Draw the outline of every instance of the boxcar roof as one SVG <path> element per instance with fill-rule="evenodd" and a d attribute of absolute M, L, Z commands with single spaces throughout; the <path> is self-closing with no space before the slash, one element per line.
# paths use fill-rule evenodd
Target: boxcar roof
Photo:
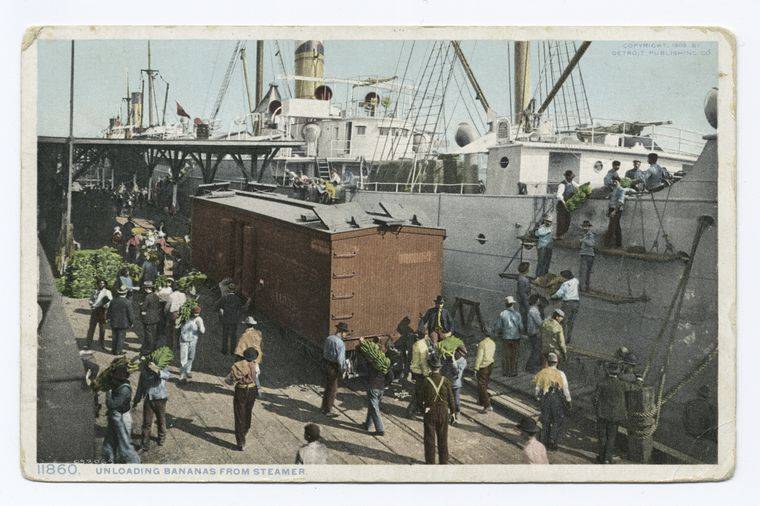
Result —
<path fill-rule="evenodd" d="M 328 233 L 336 233 L 374 228 L 386 225 L 394 225 L 413 226 L 430 229 L 440 229 L 430 223 L 427 218 L 419 210 L 392 203 L 379 203 L 378 209 L 368 212 L 360 207 L 358 203 L 349 203 L 329 205 L 298 200 L 283 195 L 267 192 L 221 191 L 193 198 L 226 207 L 240 210 Z"/>

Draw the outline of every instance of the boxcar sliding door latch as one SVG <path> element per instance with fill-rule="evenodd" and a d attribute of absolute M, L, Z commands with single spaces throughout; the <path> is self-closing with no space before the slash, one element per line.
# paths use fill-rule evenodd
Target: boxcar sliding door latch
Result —
<path fill-rule="evenodd" d="M 334 252 L 333 254 L 334 258 L 351 258 L 356 257 L 357 253 L 355 250 L 350 252 L 342 253 Z"/>
<path fill-rule="evenodd" d="M 355 296 L 353 292 L 349 293 L 341 294 L 332 293 L 332 299 L 335 300 L 342 300 L 351 299 Z"/>
<path fill-rule="evenodd" d="M 353 318 L 354 314 L 355 313 L 352 313 L 348 315 L 331 315 L 331 319 L 334 320 L 348 320 Z"/>
<path fill-rule="evenodd" d="M 346 279 L 354 277 L 356 273 L 354 272 L 350 272 L 352 273 L 342 273 L 344 274 L 337 273 L 333 273 L 332 275 L 333 279 Z"/>

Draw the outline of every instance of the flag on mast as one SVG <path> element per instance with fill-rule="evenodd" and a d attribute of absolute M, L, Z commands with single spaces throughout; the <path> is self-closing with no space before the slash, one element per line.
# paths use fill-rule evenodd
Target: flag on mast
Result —
<path fill-rule="evenodd" d="M 180 102 L 176 101 L 176 113 L 178 116 L 182 116 L 187 117 L 189 120 L 191 117 L 184 109 L 179 103 Z"/>

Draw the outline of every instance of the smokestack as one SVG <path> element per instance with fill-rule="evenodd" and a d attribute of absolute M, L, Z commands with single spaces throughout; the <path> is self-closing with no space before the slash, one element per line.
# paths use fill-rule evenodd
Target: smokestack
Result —
<path fill-rule="evenodd" d="M 142 108 L 143 98 L 141 92 L 132 92 L 131 95 L 131 113 L 130 111 L 131 123 L 133 125 L 138 126 L 142 124 Z"/>
<path fill-rule="evenodd" d="M 321 41 L 309 40 L 311 41 L 298 41 L 295 53 L 295 74 L 299 76 L 318 79 L 314 81 L 295 80 L 295 98 L 303 98 L 310 99 L 315 98 L 315 89 L 323 84 L 320 80 L 324 75 L 324 47 Z"/>

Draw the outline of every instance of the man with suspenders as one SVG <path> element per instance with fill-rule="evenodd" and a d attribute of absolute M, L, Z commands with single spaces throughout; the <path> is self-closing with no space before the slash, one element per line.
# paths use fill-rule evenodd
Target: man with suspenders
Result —
<path fill-rule="evenodd" d="M 430 374 L 426 377 L 420 390 L 422 404 L 424 412 L 424 438 L 425 460 L 426 464 L 436 464 L 436 441 L 437 439 L 438 464 L 448 464 L 448 428 L 450 413 L 455 412 L 455 402 L 451 382 L 441 374 L 442 362 L 438 355 L 434 354 L 429 359 Z"/>

